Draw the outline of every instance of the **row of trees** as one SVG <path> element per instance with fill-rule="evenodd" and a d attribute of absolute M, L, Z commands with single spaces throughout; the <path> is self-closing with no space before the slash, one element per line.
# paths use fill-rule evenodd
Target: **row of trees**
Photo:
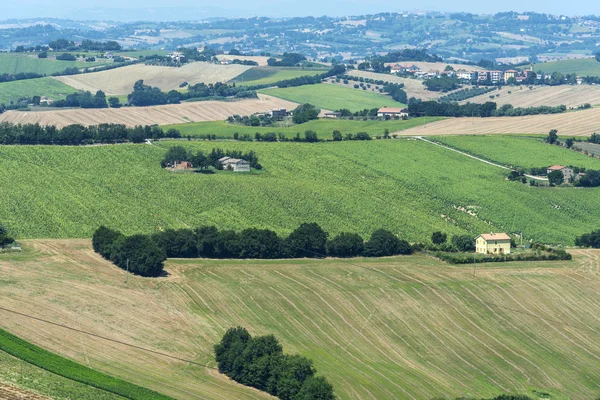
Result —
<path fill-rule="evenodd" d="M 283 353 L 282 346 L 273 335 L 254 337 L 243 327 L 229 328 L 220 342 L 214 346 L 216 360 L 218 365 L 219 371 L 237 382 L 266 392 L 283 400 L 332 400 L 336 398 L 331 384 L 323 377 L 315 377 L 316 371 L 311 360 L 299 355 L 288 355 Z"/>
<path fill-rule="evenodd" d="M 306 57 L 304 55 L 297 53 L 284 53 L 281 58 L 281 60 L 277 60 L 276 58 L 272 57 L 267 60 L 267 64 L 270 66 L 283 67 L 292 67 L 300 65 L 301 62 L 306 60 Z"/>
<path fill-rule="evenodd" d="M 596 230 L 591 232 L 592 233 L 584 234 L 576 238 L 575 243 L 576 246 L 585 247 L 600 248 L 600 230 Z"/>
<path fill-rule="evenodd" d="M 218 148 L 213 148 L 211 152 L 207 155 L 200 151 L 195 152 L 188 150 L 182 146 L 171 146 L 160 163 L 163 168 L 172 165 L 176 162 L 185 161 L 190 162 L 193 166 L 202 170 L 210 166 L 214 167 L 222 171 L 223 167 L 219 160 L 224 157 L 228 157 L 246 160 L 250 165 L 251 168 L 262 169 L 262 167 L 258 160 L 258 157 L 254 151 L 250 151 L 246 153 L 238 150 L 225 150 Z"/>
<path fill-rule="evenodd" d="M 460 117 L 480 117 L 503 116 L 516 116 L 563 113 L 568 109 L 563 105 L 553 107 L 549 106 L 544 106 L 521 108 L 516 108 L 509 104 L 504 105 L 498 108 L 496 102 L 487 102 L 482 104 L 474 103 L 467 103 L 463 105 L 456 103 L 444 103 L 436 101 L 415 101 L 409 103 L 408 109 L 411 116 L 437 116 Z"/>
<path fill-rule="evenodd" d="M 435 77 L 424 81 L 423 84 L 427 90 L 439 92 L 448 92 L 456 89 L 460 87 L 457 79 L 455 78 L 447 77 Z"/>
<path fill-rule="evenodd" d="M 117 41 L 98 42 L 90 40 L 83 40 L 81 45 L 77 45 L 72 41 L 65 39 L 61 38 L 61 39 L 54 40 L 49 43 L 49 47 L 55 51 L 62 50 L 73 51 L 84 50 L 107 51 L 118 51 L 122 49 L 121 45 L 119 45 Z"/>
<path fill-rule="evenodd" d="M 51 104 L 53 105 L 51 106 L 60 108 L 65 107 L 97 108 L 107 108 L 108 106 L 106 96 L 104 92 L 99 89 L 94 96 L 90 91 L 82 91 L 74 93 L 67 95 L 64 100 L 58 100 Z"/>
<path fill-rule="evenodd" d="M 41 145 L 78 145 L 100 143 L 105 143 L 109 144 L 126 142 L 141 143 L 147 139 L 176 138 L 182 137 L 177 129 L 169 129 L 166 133 L 158 126 L 137 126 L 133 128 L 118 124 L 101 124 L 96 126 L 70 125 L 60 128 L 53 126 L 42 126 L 38 124 L 15 124 L 4 122 L 0 124 L 0 144 L 7 145 Z"/>

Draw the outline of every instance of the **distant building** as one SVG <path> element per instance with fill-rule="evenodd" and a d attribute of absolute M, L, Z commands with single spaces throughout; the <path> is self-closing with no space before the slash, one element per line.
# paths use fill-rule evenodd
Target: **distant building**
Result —
<path fill-rule="evenodd" d="M 173 169 L 178 170 L 183 170 L 190 169 L 192 168 L 192 164 L 190 162 L 186 161 L 175 161 L 173 165 Z"/>
<path fill-rule="evenodd" d="M 563 172 L 564 182 L 571 182 L 573 179 L 575 175 L 572 169 L 564 166 L 557 165 L 553 165 L 547 169 L 547 174 L 548 174 L 554 171 L 559 171 Z"/>
<path fill-rule="evenodd" d="M 506 81 L 511 78 L 515 78 L 519 75 L 519 71 L 515 70 L 506 70 L 508 71 L 504 71 L 504 80 Z"/>
<path fill-rule="evenodd" d="M 490 79 L 490 75 L 489 71 L 481 71 L 479 72 L 478 73 L 478 81 L 489 81 Z"/>
<path fill-rule="evenodd" d="M 269 111 L 269 115 L 273 118 L 283 118 L 287 116 L 287 109 L 283 108 L 276 108 Z"/>
<path fill-rule="evenodd" d="M 473 71 L 468 71 L 463 69 L 456 71 L 456 75 L 457 79 L 465 81 L 470 81 L 468 82 L 475 80 L 478 76 L 477 72 Z"/>
<path fill-rule="evenodd" d="M 507 234 L 503 233 L 491 233 L 489 234 L 481 234 L 475 238 L 476 244 L 476 253 L 485 254 L 510 254 L 510 242 L 511 238 Z"/>
<path fill-rule="evenodd" d="M 113 58 L 113 53 L 111 52 L 105 52 L 104 54 L 104 58 L 111 59 Z"/>
<path fill-rule="evenodd" d="M 495 83 L 499 82 L 504 81 L 504 72 L 502 71 L 495 70 L 493 71 L 489 71 L 490 78 L 491 82 Z"/>
<path fill-rule="evenodd" d="M 390 72 L 394 74 L 398 73 L 403 71 L 403 67 L 402 66 L 398 64 L 395 64 L 390 66 Z"/>
<path fill-rule="evenodd" d="M 53 104 L 54 101 L 45 96 L 42 96 L 40 100 L 40 105 L 49 105 Z"/>
<path fill-rule="evenodd" d="M 393 118 L 394 117 L 398 117 L 402 118 L 404 117 L 408 117 L 408 109 L 404 108 L 380 108 L 377 113 L 378 118 L 379 117 L 384 117 L 388 116 Z"/>
<path fill-rule="evenodd" d="M 335 119 L 342 117 L 340 112 L 327 112 L 325 113 L 324 114 L 324 118 Z"/>
<path fill-rule="evenodd" d="M 229 157 L 223 157 L 219 159 L 219 161 L 225 170 L 230 170 L 236 172 L 250 172 L 250 165 L 248 161 L 240 159 L 236 159 Z"/>

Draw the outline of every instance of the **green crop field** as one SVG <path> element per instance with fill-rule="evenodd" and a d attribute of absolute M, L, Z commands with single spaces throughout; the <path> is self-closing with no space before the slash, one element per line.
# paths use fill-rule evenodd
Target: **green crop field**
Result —
<path fill-rule="evenodd" d="M 258 85 L 269 84 L 284 80 L 291 79 L 303 76 L 309 76 L 320 74 L 326 72 L 326 69 L 313 69 L 291 68 L 269 67 L 255 67 L 246 71 L 229 82 L 239 85 Z"/>
<path fill-rule="evenodd" d="M 89 385 L 92 392 L 98 392 L 98 398 L 112 398 L 107 394 L 114 394 L 135 400 L 169 400 L 169 397 L 111 376 L 104 374 L 52 353 L 19 338 L 0 328 L 0 350 L 29 363 L 44 369 L 47 371 L 85 385 Z"/>
<path fill-rule="evenodd" d="M 267 127 L 255 127 L 236 124 L 231 124 L 224 121 L 215 121 L 179 124 L 163 126 L 165 130 L 172 128 L 177 129 L 181 132 L 183 136 L 203 136 L 208 134 L 215 135 L 219 138 L 232 138 L 234 133 L 254 135 L 256 132 L 265 133 L 271 132 L 282 133 L 291 139 L 298 131 L 301 135 L 307 130 L 312 130 L 318 133 L 319 138 L 326 139 L 331 139 L 333 130 L 338 130 L 344 135 L 348 133 L 355 134 L 359 132 L 367 132 L 373 137 L 384 134 L 386 128 L 392 133 L 443 119 L 438 117 L 423 117 L 406 120 L 390 120 L 386 121 L 372 120 L 364 121 L 360 119 L 350 120 L 322 119 L 310 121 L 306 123 L 298 125 Z"/>
<path fill-rule="evenodd" d="M 90 332 L 105 332 L 115 339 L 215 367 L 213 346 L 229 327 L 244 326 L 254 335 L 274 334 L 286 353 L 298 353 L 313 360 L 317 371 L 332 383 L 339 399 L 375 399 L 490 398 L 504 392 L 528 395 L 535 399 L 590 400 L 600 395 L 597 379 L 600 344 L 595 333 L 600 329 L 600 275 L 598 271 L 598 251 L 576 250 L 572 261 L 453 266 L 426 255 L 369 259 L 335 260 L 170 260 L 166 263 L 167 277 L 152 279 L 130 276 L 94 253 L 88 240 L 25 240 L 24 251 L 32 255 L 26 261 L 13 262 L 12 285 L 1 279 L 8 275 L 11 262 L 7 255 L 0 255 L 0 278 L 4 307 L 49 318 L 58 323 L 79 326 Z M 273 399 L 263 393 L 242 386 L 205 367 L 183 363 L 92 338 L 3 312 L 0 325 L 22 337 L 80 362 L 102 367 L 107 373 L 162 392 L 178 399 L 248 400 Z"/>
<path fill-rule="evenodd" d="M 78 91 L 76 89 L 54 79 L 49 77 L 32 79 L 9 82 L 0 83 L 0 104 L 4 103 L 7 104 L 11 101 L 16 101 L 20 98 L 25 97 L 30 98 L 36 95 L 48 97 L 55 100 L 63 98 L 68 94 L 76 92 Z"/>
<path fill-rule="evenodd" d="M 600 161 L 571 150 L 545 143 L 542 138 L 492 135 L 488 136 L 443 136 L 435 137 L 436 140 L 450 146 L 501 164 L 525 168 L 538 168 L 553 165 L 569 165 L 594 169 L 600 169 Z"/>
<path fill-rule="evenodd" d="M 82 69 L 88 67 L 92 67 L 100 65 L 104 65 L 113 61 L 98 61 L 94 62 L 72 61 L 59 61 L 52 59 L 40 59 L 35 55 L 27 55 L 16 53 L 0 53 L 0 74 L 14 74 L 24 72 L 35 73 L 43 75 L 50 75 L 54 73 L 61 72 L 68 68 L 76 67 Z"/>
<path fill-rule="evenodd" d="M 582 59 L 575 59 L 555 61 L 537 64 L 535 64 L 534 69 L 537 72 L 542 72 L 546 73 L 559 72 L 565 74 L 576 74 L 580 76 L 600 76 L 600 62 L 596 61 L 595 58 L 584 58 Z"/>
<path fill-rule="evenodd" d="M 572 244 L 576 236 L 598 228 L 600 215 L 594 211 L 600 206 L 600 189 L 554 188 L 537 188 L 505 180 L 505 171 L 428 143 L 407 139 L 363 142 L 291 143 L 160 141 L 159 146 L 131 145 L 84 147 L 0 146 L 0 221 L 20 237 L 31 238 L 89 237 L 100 224 L 120 229 L 127 233 L 150 232 L 169 227 L 191 227 L 203 224 L 215 224 L 222 228 L 269 227 L 285 235 L 305 221 L 316 221 L 333 234 L 343 231 L 352 231 L 366 236 L 377 228 L 386 228 L 411 241 L 426 241 L 433 231 L 442 230 L 450 234 L 495 231 L 524 232 L 525 238 L 544 242 Z M 266 172 L 257 175 L 219 174 L 174 174 L 160 168 L 159 163 L 167 148 L 174 143 L 208 151 L 215 147 L 256 151 Z"/>
<path fill-rule="evenodd" d="M 386 107 L 404 107 L 407 105 L 394 101 L 391 97 L 377 93 L 360 89 L 349 88 L 332 84 L 319 84 L 315 85 L 306 85 L 297 87 L 264 89 L 259 92 L 281 98 L 290 101 L 302 104 L 309 103 L 321 108 L 329 110 L 348 109 L 352 111 L 356 111 L 367 109 Z"/>

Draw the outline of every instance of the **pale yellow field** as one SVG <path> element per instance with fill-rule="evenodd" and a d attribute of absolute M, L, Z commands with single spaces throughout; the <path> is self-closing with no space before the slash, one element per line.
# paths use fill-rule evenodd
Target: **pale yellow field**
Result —
<path fill-rule="evenodd" d="M 511 104 L 515 107 L 529 107 L 545 105 L 550 106 L 564 105 L 575 108 L 586 103 L 593 105 L 600 105 L 600 86 L 584 85 L 539 86 L 536 86 L 531 89 L 524 85 L 522 86 L 510 87 L 506 86 L 499 90 L 468 99 L 462 102 L 482 103 L 489 101 L 494 101 L 500 106 L 504 104 Z M 501 96 L 492 99 L 488 96 L 497 94 Z"/>
<path fill-rule="evenodd" d="M 396 133 L 401 136 L 461 135 L 488 134 L 546 134 L 552 129 L 558 129 L 558 135 L 562 137 L 577 136 L 589 136 L 595 132 L 600 132 L 600 108 L 587 110 L 548 115 L 539 115 L 518 117 L 464 118 L 451 118 L 404 130 Z"/>
<path fill-rule="evenodd" d="M 101 89 L 108 95 L 120 95 L 132 93 L 134 82 L 142 79 L 146 85 L 157 87 L 164 91 L 180 89 L 179 85 L 184 82 L 191 84 L 206 83 L 227 82 L 252 67 L 251 66 L 237 65 L 220 65 L 203 62 L 192 62 L 180 67 L 147 66 L 142 64 L 138 64 L 101 72 L 68 76 L 62 76 L 53 78 L 77 89 L 94 92 Z"/>
<path fill-rule="evenodd" d="M 117 109 L 110 108 L 104 109 L 74 109 L 30 112 L 14 111 L 8 111 L 0 115 L 0 122 L 9 122 L 17 124 L 36 123 L 43 125 L 53 125 L 60 127 L 72 124 L 95 125 L 102 123 L 109 123 L 124 124 L 128 126 L 160 124 L 165 125 L 191 122 L 214 121 L 221 121 L 234 114 L 247 115 L 259 112 L 265 112 L 275 108 L 281 108 L 294 109 L 298 104 L 274 97 L 260 94 L 258 99 L 247 99 L 229 102 L 221 101 L 203 101 L 168 105 L 144 107 L 124 107 Z"/>
<path fill-rule="evenodd" d="M 404 84 L 405 90 L 409 98 L 412 97 L 420 98 L 423 100 L 434 100 L 448 93 L 443 93 L 426 90 L 422 80 L 406 78 L 402 78 L 395 75 L 370 72 L 367 71 L 349 70 L 348 75 L 377 80 L 382 80 L 394 83 Z M 350 84 L 354 84 L 355 82 L 350 81 Z"/>
<path fill-rule="evenodd" d="M 463 69 L 467 70 L 480 71 L 485 69 L 475 65 L 468 65 L 451 63 L 441 62 L 430 62 L 408 61 L 403 62 L 385 63 L 386 66 L 395 64 L 406 65 L 410 66 L 415 65 L 425 72 L 432 70 L 436 70 L 443 71 L 448 64 L 456 70 Z"/>
<path fill-rule="evenodd" d="M 25 240 L 24 255 L 0 255 L 0 292 L 3 307 L 214 367 L 213 346 L 229 326 L 246 326 L 252 334 L 275 334 L 287 352 L 298 352 L 313 359 L 319 372 L 331 381 L 340 399 L 429 399 L 435 397 L 454 398 L 460 396 L 489 397 L 503 392 L 531 394 L 532 388 L 551 394 L 553 399 L 592 399 L 598 395 L 597 378 L 600 348 L 597 336 L 600 320 L 600 308 L 598 251 L 576 251 L 575 261 L 514 263 L 499 265 L 451 266 L 422 255 L 374 260 L 353 260 L 348 263 L 337 260 L 254 261 L 236 260 L 173 260 L 167 264 L 168 277 L 151 279 L 130 276 L 92 252 L 89 240 Z M 233 382 L 211 369 L 187 364 L 0 311 L 0 326 L 13 334 L 91 367 L 181 399 L 268 399 L 264 394 Z"/>
<path fill-rule="evenodd" d="M 227 55 L 223 54 L 221 55 L 216 55 L 217 59 L 222 60 L 231 60 L 236 59 L 253 61 L 257 62 L 259 66 L 267 66 L 267 60 L 271 57 L 263 56 L 247 56 Z"/>

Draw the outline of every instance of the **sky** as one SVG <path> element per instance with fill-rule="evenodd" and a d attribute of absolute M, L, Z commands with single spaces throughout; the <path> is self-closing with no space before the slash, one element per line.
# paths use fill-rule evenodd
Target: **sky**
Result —
<path fill-rule="evenodd" d="M 600 2 L 596 0 L 579 0 L 572 2 L 563 2 L 555 0 L 511 0 L 483 2 L 479 0 L 455 0 L 451 1 L 429 0 L 419 0 L 415 2 L 400 2 L 396 0 L 259 0 L 229 0 L 222 2 L 202 0 L 85 0 L 24 0 L 16 1 L 2 0 L 3 4 L 0 20 L 45 17 L 77 19 L 81 20 L 100 19 L 127 20 L 151 19 L 160 20 L 195 20 L 211 17 L 238 17 L 259 16 L 280 17 L 303 16 L 320 16 L 324 15 L 335 16 L 379 13 L 420 10 L 427 11 L 445 11 L 449 12 L 462 11 L 488 14 L 503 11 L 533 11 L 553 14 L 580 15 L 600 14 Z"/>

